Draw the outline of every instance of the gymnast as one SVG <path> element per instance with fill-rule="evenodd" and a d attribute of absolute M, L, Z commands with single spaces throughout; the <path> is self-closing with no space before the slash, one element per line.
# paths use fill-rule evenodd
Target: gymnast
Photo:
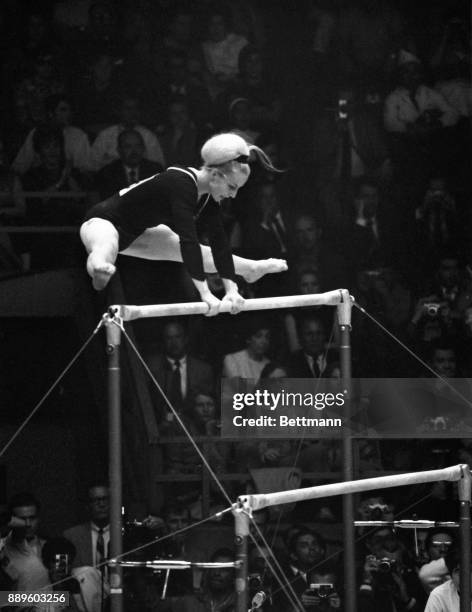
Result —
<path fill-rule="evenodd" d="M 106 286 L 116 269 L 114 265 L 118 254 L 153 260 L 183 261 L 201 298 L 209 307 L 207 317 L 218 313 L 221 301 L 210 291 L 204 273 L 220 273 L 225 289 L 224 301 L 230 301 L 230 312 L 234 314 L 240 311 L 244 302 L 235 280 L 236 273 L 249 282 L 254 282 L 266 274 L 280 272 L 288 268 L 284 259 L 251 260 L 232 255 L 222 222 L 219 203 L 226 198 L 234 197 L 250 176 L 249 157 L 252 151 L 267 169 L 276 171 L 267 155 L 257 146 L 248 144 L 237 134 L 227 133 L 214 136 L 205 142 L 201 150 L 203 165 L 200 169 L 172 166 L 165 171 L 128 187 L 92 207 L 88 212 L 80 230 L 80 237 L 88 253 L 87 268 L 95 289 L 100 290 Z M 198 244 L 196 220 L 206 224 L 210 247 Z"/>

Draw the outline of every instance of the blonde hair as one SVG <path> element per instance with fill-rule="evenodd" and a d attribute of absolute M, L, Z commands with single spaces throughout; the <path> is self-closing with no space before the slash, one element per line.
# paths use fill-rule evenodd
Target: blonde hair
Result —
<path fill-rule="evenodd" d="M 249 144 L 239 135 L 232 133 L 222 133 L 212 137 L 205 142 L 201 150 L 201 156 L 205 166 L 211 168 L 224 166 L 231 163 L 234 168 L 234 162 L 239 164 L 248 166 L 247 169 L 249 172 L 249 161 L 251 153 L 254 153 L 264 168 L 276 172 L 283 172 L 274 167 L 268 155 L 256 145 Z"/>

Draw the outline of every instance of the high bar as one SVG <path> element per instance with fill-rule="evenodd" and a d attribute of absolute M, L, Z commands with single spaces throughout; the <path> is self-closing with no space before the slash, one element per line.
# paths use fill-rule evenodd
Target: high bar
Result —
<path fill-rule="evenodd" d="M 319 294 L 299 295 L 246 299 L 242 311 L 250 311 L 311 306 L 323 305 L 336 306 L 343 303 L 351 306 L 351 297 L 347 289 L 339 289 Z M 112 305 L 109 310 L 112 314 L 116 314 L 121 317 L 123 321 L 130 321 L 135 319 L 144 318 L 187 315 L 206 314 L 209 307 L 203 302 L 190 302 L 188 303 L 145 305 Z M 230 303 L 223 302 L 219 312 L 230 312 Z"/>
<path fill-rule="evenodd" d="M 468 464 L 460 464 L 452 467 L 434 470 L 385 476 L 304 488 L 265 494 L 242 495 L 238 498 L 238 502 L 245 507 L 253 511 L 279 504 L 284 504 L 345 494 L 350 494 L 372 490 L 430 482 L 447 481 L 457 481 L 461 479 L 465 470 L 469 470 Z"/>

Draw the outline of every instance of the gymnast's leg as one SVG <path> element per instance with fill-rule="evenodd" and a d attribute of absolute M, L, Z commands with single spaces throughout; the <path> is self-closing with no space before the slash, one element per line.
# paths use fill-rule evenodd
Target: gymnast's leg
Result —
<path fill-rule="evenodd" d="M 119 237 L 118 232 L 112 223 L 104 219 L 98 218 L 92 218 L 83 223 L 80 229 L 80 237 L 89 255 L 87 261 L 87 272 L 91 276 L 94 289 L 100 290 L 105 287 L 116 270 L 115 263 L 117 257 L 119 245 Z"/>
<path fill-rule="evenodd" d="M 165 225 L 161 225 L 157 227 L 148 229 L 124 250 L 120 254 L 153 260 L 164 260 L 182 262 L 179 239 L 178 235 Z M 278 259 L 252 260 L 233 255 L 236 274 L 240 275 L 248 282 L 254 282 L 266 274 L 281 272 L 287 270 L 286 260 Z M 210 247 L 200 244 L 202 254 L 204 270 L 209 273 L 217 272 Z"/>

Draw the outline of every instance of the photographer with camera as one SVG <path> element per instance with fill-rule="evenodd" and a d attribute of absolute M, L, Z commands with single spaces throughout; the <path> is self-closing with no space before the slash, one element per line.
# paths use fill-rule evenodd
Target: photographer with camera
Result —
<path fill-rule="evenodd" d="M 44 565 L 48 571 L 51 584 L 54 591 L 69 591 L 69 605 L 64 605 L 54 604 L 51 608 L 51 612 L 88 612 L 81 594 L 81 588 L 78 580 L 72 576 L 72 563 L 76 554 L 74 545 L 65 538 L 60 537 L 48 539 L 42 549 L 42 560 Z"/>
<path fill-rule="evenodd" d="M 425 596 L 412 564 L 407 561 L 408 557 L 407 552 L 402 544 L 394 534 L 390 533 L 384 537 L 378 539 L 373 548 L 372 553 L 367 555 L 364 560 L 362 570 L 362 582 L 359 589 L 359 612 L 372 612 L 380 610 L 384 612 L 423 612 Z"/>
<path fill-rule="evenodd" d="M 303 605 L 307 612 L 326 612 L 334 610 L 341 612 L 342 608 L 341 599 L 339 593 L 337 571 L 336 567 L 328 562 L 323 562 L 308 574 L 309 582 L 308 589 L 302 594 L 301 599 Z"/>

